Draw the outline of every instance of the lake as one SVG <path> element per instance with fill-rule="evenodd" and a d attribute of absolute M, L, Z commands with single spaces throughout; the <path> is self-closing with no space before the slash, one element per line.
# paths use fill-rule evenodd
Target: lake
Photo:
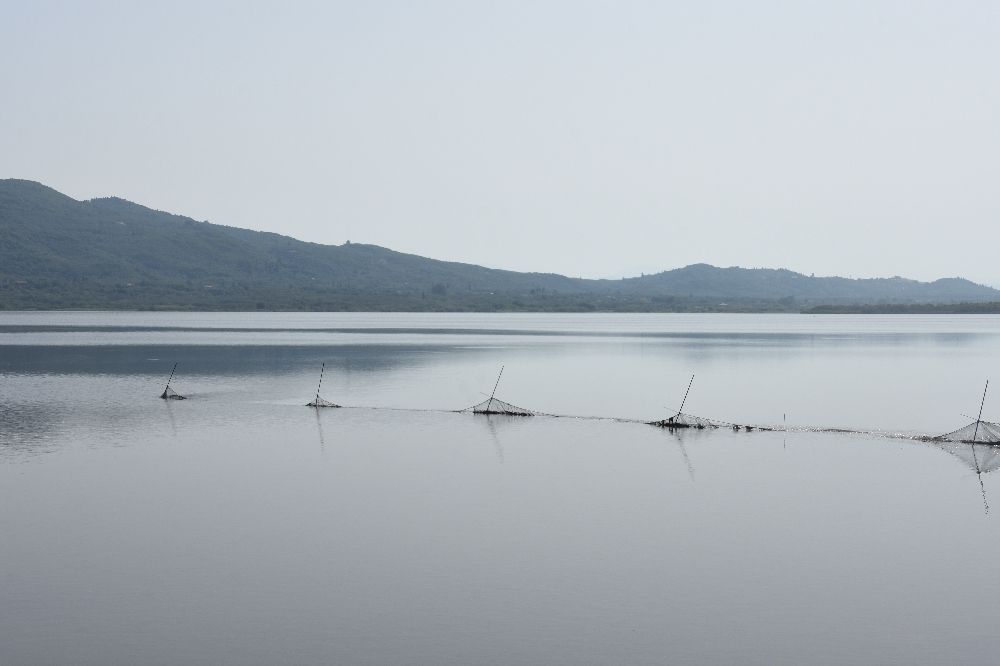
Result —
<path fill-rule="evenodd" d="M 1000 475 L 990 447 L 947 447 L 913 439 L 948 432 L 976 419 L 986 380 L 1000 368 L 1000 316 L 621 315 L 4 312 L 0 325 L 0 664 L 746 664 L 995 663 L 1000 645 L 1000 583 L 989 576 L 999 558 Z M 723 422 L 774 427 L 771 431 L 663 430 L 643 423 L 675 414 L 694 375 L 683 411 Z M 575 418 L 483 416 L 457 412 L 489 396 L 503 366 L 496 397 L 537 412 Z M 321 365 L 326 364 L 321 394 L 346 409 L 311 409 Z M 188 400 L 158 400 L 175 362 L 174 389 Z M 1000 397 L 987 393 L 983 418 L 1000 417 Z"/>

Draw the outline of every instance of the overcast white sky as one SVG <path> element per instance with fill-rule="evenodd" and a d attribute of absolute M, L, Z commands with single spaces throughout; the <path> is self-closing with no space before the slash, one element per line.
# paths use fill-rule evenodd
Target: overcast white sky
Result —
<path fill-rule="evenodd" d="M 788 268 L 806 273 L 933 278 L 958 275 L 1000 286 L 1000 3 L 996 2 L 480 2 L 202 3 L 4 1 L 0 15 L 0 176 L 35 179 L 77 198 L 117 195 L 149 206 L 223 224 L 273 231 L 320 243 L 366 242 L 427 256 L 504 268 L 603 277 L 648 273 L 694 263 Z"/>

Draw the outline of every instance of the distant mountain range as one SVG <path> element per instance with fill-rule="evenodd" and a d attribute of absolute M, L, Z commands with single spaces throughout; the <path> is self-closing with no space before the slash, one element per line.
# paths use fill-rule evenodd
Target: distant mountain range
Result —
<path fill-rule="evenodd" d="M 366 244 L 321 245 L 274 234 L 212 224 L 154 210 L 117 198 L 77 201 L 37 182 L 0 179 L 0 309 L 90 309 L 441 311 L 797 311 L 823 306 L 876 308 L 890 305 L 1000 302 L 1000 291 L 956 277 L 927 283 L 901 278 L 859 279 L 812 277 L 782 269 L 719 268 L 700 263 L 656 274 L 617 280 L 590 280 L 545 273 L 521 273 L 420 257 Z"/>

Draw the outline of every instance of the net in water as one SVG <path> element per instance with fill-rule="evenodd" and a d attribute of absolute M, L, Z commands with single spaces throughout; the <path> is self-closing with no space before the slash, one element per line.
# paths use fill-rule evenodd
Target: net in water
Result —
<path fill-rule="evenodd" d="M 730 424 L 722 422 L 679 412 L 676 416 L 648 423 L 651 425 L 667 428 L 694 428 L 699 429 L 712 428 L 731 427 Z"/>
<path fill-rule="evenodd" d="M 186 397 L 177 393 L 171 387 L 167 386 L 163 392 L 159 397 L 162 399 L 171 400 L 182 400 L 186 399 Z"/>
<path fill-rule="evenodd" d="M 461 411 L 466 412 L 472 412 L 478 414 L 495 414 L 513 416 L 531 416 L 538 415 L 538 412 L 517 406 L 494 397 L 492 397 Z"/>
<path fill-rule="evenodd" d="M 987 421 L 978 421 L 969 424 L 954 431 L 933 438 L 934 441 L 965 443 L 988 444 L 1000 444 L 1000 424 Z"/>
<path fill-rule="evenodd" d="M 342 406 L 326 400 L 317 394 L 313 401 L 309 402 L 306 406 L 315 407 L 325 407 L 338 408 Z"/>
<path fill-rule="evenodd" d="M 175 391 L 170 386 L 178 364 L 175 362 L 172 369 L 164 390 L 162 394 L 159 397 L 166 400 L 181 400 L 186 399 L 185 396 L 179 394 Z"/>
<path fill-rule="evenodd" d="M 698 429 L 731 427 L 738 429 L 739 427 L 732 424 L 687 414 L 682 411 L 689 395 L 694 379 L 694 375 L 692 375 L 689 381 L 683 398 L 676 414 L 670 417 L 647 423 L 658 427 L 674 429 L 693 428 Z M 747 427 L 748 431 L 753 427 Z"/>
<path fill-rule="evenodd" d="M 325 362 L 323 362 L 321 366 L 321 370 L 315 396 L 313 400 L 305 405 L 308 406 L 318 408 L 338 408 L 342 406 L 322 398 L 320 394 L 325 368 Z"/>
<path fill-rule="evenodd" d="M 494 414 L 512 416 L 533 416 L 541 413 L 520 407 L 496 398 L 495 394 L 504 370 L 504 366 L 502 366 L 499 373 L 492 392 L 487 399 L 482 402 L 460 411 L 465 412 L 471 412 L 477 414 Z"/>

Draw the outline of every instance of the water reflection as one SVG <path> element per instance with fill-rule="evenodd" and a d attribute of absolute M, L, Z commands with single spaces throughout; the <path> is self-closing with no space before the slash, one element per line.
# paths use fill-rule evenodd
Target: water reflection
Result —
<path fill-rule="evenodd" d="M 985 444 L 957 443 L 944 442 L 933 444 L 938 448 L 944 450 L 963 462 L 970 470 L 978 474 L 988 474 L 1000 470 L 1000 449 L 995 445 Z"/>
<path fill-rule="evenodd" d="M 693 466 L 682 438 L 678 437 L 677 439 L 677 443 L 686 465 L 692 483 L 695 479 Z"/>
<path fill-rule="evenodd" d="M 322 414 L 323 410 L 320 408 L 312 407 L 315 414 L 319 439 L 320 449 L 321 455 L 325 456 L 326 450 L 322 421 Z"/>
<path fill-rule="evenodd" d="M 9 459 L 16 459 L 24 456 L 45 453 L 55 450 L 55 437 L 58 432 L 62 414 L 56 406 L 39 403 L 14 403 L 4 400 L 0 413 L 0 454 Z"/>
<path fill-rule="evenodd" d="M 973 455 L 976 466 L 976 471 L 977 479 L 979 483 L 984 505 L 984 512 L 987 516 L 990 510 L 982 477 L 983 473 L 979 465 L 975 450 L 973 447 Z M 974 447 L 974 444 L 969 446 Z"/>
<path fill-rule="evenodd" d="M 834 326 L 802 327 L 803 318 L 764 317 L 764 326 L 748 328 L 737 325 L 725 327 L 729 330 L 705 330 L 708 318 L 678 327 L 676 321 L 662 320 L 665 331 L 651 319 L 639 327 L 624 325 L 622 321 L 595 326 L 596 320 L 582 320 L 573 325 L 560 324 L 557 317 L 540 316 L 535 327 L 443 327 L 432 325 L 361 326 L 283 325 L 262 326 L 230 320 L 224 325 L 202 326 L 107 324 L 92 325 L 0 323 L 0 338 L 11 344 L 39 344 L 58 345 L 89 344 L 95 333 L 107 338 L 112 334 L 124 336 L 122 340 L 149 340 L 161 345 L 176 344 L 198 344 L 198 340 L 236 341 L 243 346 L 281 344 L 291 336 L 316 344 L 322 337 L 350 339 L 363 336 L 375 342 L 384 342 L 386 338 L 421 337 L 459 337 L 468 340 L 487 338 L 606 338 L 635 339 L 640 342 L 675 341 L 683 344 L 700 343 L 710 346 L 776 346 L 857 345 L 898 346 L 904 344 L 922 344 L 960 346 L 980 343 L 985 339 L 997 337 L 994 330 L 927 331 L 874 330 L 867 326 L 859 326 L 851 330 L 836 330 L 841 317 L 830 321 Z M 0 313 L 0 322 L 11 317 L 10 313 Z M 737 323 L 748 318 L 727 318 Z"/>
<path fill-rule="evenodd" d="M 343 372 L 380 372 L 420 363 L 443 362 L 445 358 L 474 353 L 473 349 L 462 347 L 448 348 L 448 357 L 440 355 L 441 347 L 417 345 L 405 345 L 388 347 L 364 345 L 337 346 L 171 345 L 95 345 L 86 346 L 0 345 L 0 372 L 63 375 L 127 375 L 157 373 L 169 374 L 171 363 L 180 362 L 183 375 L 247 376 L 299 374 L 306 367 L 318 368 L 323 362 Z"/>
<path fill-rule="evenodd" d="M 498 430 L 509 424 L 513 420 L 519 419 L 518 417 L 500 414 L 484 414 L 476 416 L 477 420 L 484 423 L 490 435 L 498 462 L 502 465 L 505 461 L 504 449 L 499 436 Z"/>
<path fill-rule="evenodd" d="M 989 514 L 989 505 L 983 480 L 983 476 L 997 471 L 1000 467 L 1000 446 L 988 444 L 949 442 L 935 442 L 931 445 L 950 454 L 959 460 L 971 471 L 975 474 L 981 490 L 985 512 Z"/>
<path fill-rule="evenodd" d="M 665 436 L 674 441 L 682 458 L 690 480 L 695 482 L 695 469 L 688 450 L 689 445 L 697 446 L 698 444 L 710 441 L 713 436 L 717 436 L 727 433 L 726 429 L 706 428 L 655 428 Z"/>
<path fill-rule="evenodd" d="M 178 433 L 176 419 L 174 415 L 173 408 L 173 401 L 169 400 L 165 400 L 164 403 L 166 412 L 169 420 L 172 436 L 176 438 Z"/>

